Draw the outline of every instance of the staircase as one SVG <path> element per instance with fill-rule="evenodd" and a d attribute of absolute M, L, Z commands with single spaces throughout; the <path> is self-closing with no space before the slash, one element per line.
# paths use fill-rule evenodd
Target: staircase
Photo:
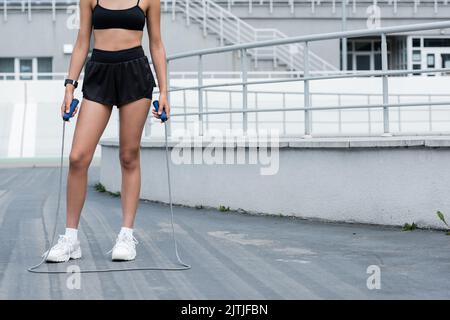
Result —
<path fill-rule="evenodd" d="M 199 24 L 203 31 L 205 37 L 210 33 L 214 34 L 219 37 L 221 46 L 250 42 L 287 38 L 287 35 L 274 28 L 255 28 L 227 10 L 210 0 L 170 0 L 171 9 L 169 9 L 168 0 L 165 0 L 163 10 L 167 11 L 172 10 L 172 18 L 174 21 L 177 12 L 182 12 L 188 26 L 192 22 Z M 291 71 L 299 71 L 303 70 L 304 63 L 303 61 L 304 53 L 302 44 L 290 44 L 288 45 L 276 46 L 264 48 L 257 48 L 249 49 L 248 52 L 252 59 L 255 69 L 258 68 L 258 61 L 273 61 L 273 68 L 281 67 Z M 309 50 L 309 63 L 311 71 L 329 72 L 338 70 L 335 66 L 329 63 Z"/>

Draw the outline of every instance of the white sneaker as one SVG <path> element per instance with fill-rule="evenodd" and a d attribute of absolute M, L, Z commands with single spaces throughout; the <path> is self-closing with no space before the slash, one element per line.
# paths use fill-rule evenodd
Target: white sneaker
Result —
<path fill-rule="evenodd" d="M 136 245 L 138 242 L 135 237 L 130 235 L 124 234 L 119 234 L 117 238 L 116 243 L 113 248 L 110 252 L 112 252 L 112 261 L 125 261 L 134 260 L 136 256 Z"/>
<path fill-rule="evenodd" d="M 47 251 L 41 256 L 45 257 L 49 251 L 46 261 L 49 262 L 66 262 L 72 259 L 79 259 L 82 255 L 81 250 L 80 243 L 77 239 L 75 241 L 64 235 L 60 235 L 57 244 L 53 246 L 50 250 Z"/>

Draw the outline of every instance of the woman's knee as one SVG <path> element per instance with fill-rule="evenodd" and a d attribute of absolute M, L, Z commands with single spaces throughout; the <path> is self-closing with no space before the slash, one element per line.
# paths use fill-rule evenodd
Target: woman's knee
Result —
<path fill-rule="evenodd" d="M 70 166 L 71 168 L 80 169 L 86 169 L 88 168 L 90 163 L 91 157 L 88 153 L 85 152 L 72 150 L 69 156 L 69 160 Z"/>
<path fill-rule="evenodd" d="M 139 162 L 139 148 L 128 148 L 120 150 L 120 161 L 122 168 L 127 169 L 134 169 L 138 166 Z"/>

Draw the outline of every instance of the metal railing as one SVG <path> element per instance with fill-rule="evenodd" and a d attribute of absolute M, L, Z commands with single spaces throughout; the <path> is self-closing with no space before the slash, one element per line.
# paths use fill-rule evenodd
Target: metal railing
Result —
<path fill-rule="evenodd" d="M 206 36 L 208 32 L 213 32 L 219 37 L 220 45 L 245 43 L 249 42 L 264 41 L 287 38 L 287 35 L 274 28 L 255 28 L 234 14 L 220 6 L 211 0 L 171 0 L 172 19 L 175 19 L 177 9 L 184 13 L 187 26 L 193 21 L 199 23 L 203 31 L 203 35 Z M 291 44 L 287 45 L 268 48 L 263 47 L 250 49 L 246 52 L 253 58 L 255 68 L 258 68 L 258 60 L 273 60 L 273 66 L 276 67 L 280 64 L 286 65 L 288 70 L 302 70 L 304 65 L 303 60 L 303 51 L 300 44 Z M 310 51 L 310 66 L 312 70 L 333 71 L 337 71 L 336 67 Z"/>
<path fill-rule="evenodd" d="M 428 104 L 437 100 L 440 104 L 443 99 L 450 102 L 450 92 L 446 94 L 401 93 L 389 94 L 390 99 L 400 105 L 404 105 L 404 101 L 410 101 L 414 98 L 414 103 L 419 106 L 426 105 L 424 109 L 407 110 L 398 106 L 395 111 L 395 121 L 391 121 L 398 127 L 398 133 L 402 133 L 402 127 L 420 123 L 426 127 L 429 133 L 433 133 L 435 125 L 444 124 L 448 125 L 450 132 L 450 109 L 445 106 L 441 108 L 433 108 Z M 274 124 L 280 126 L 282 137 L 293 133 L 288 130 L 288 124 L 300 125 L 303 121 L 296 119 L 288 119 L 286 113 L 291 109 L 287 100 L 294 101 L 299 101 L 303 99 L 304 91 L 253 90 L 248 90 L 247 93 L 252 99 L 255 109 L 261 109 L 260 113 L 269 111 L 257 105 L 270 95 L 272 101 L 279 101 L 281 108 L 282 115 L 281 119 L 259 119 L 255 112 L 255 118 L 251 121 L 255 128 L 256 133 L 258 133 L 258 126 L 262 124 Z M 204 95 L 205 125 L 207 130 L 213 125 L 224 124 L 226 128 L 232 130 L 236 121 L 233 121 L 232 114 L 240 111 L 233 112 L 233 100 L 240 95 L 241 91 L 230 89 L 209 89 L 203 91 Z M 344 134 L 344 125 L 367 124 L 367 132 L 370 136 L 376 132 L 373 128 L 374 123 L 378 123 L 371 109 L 361 110 L 361 114 L 351 119 L 344 119 L 343 108 L 338 108 L 336 116 L 337 120 L 331 120 L 327 117 L 316 117 L 313 125 L 332 125 L 337 128 L 336 135 Z M 310 92 L 310 102 L 321 101 L 336 103 L 339 107 L 343 106 L 343 100 L 354 100 L 365 102 L 369 105 L 374 101 L 382 100 L 382 93 L 359 92 Z M 183 116 L 181 120 L 172 120 L 173 123 L 181 124 L 186 131 L 188 127 L 188 116 L 197 115 L 195 112 L 196 106 L 189 103 L 185 90 L 180 102 L 171 104 L 172 111 L 183 111 Z M 229 110 L 229 117 L 225 119 L 210 119 L 209 115 L 225 110 Z M 222 107 L 208 101 L 220 95 Z M 447 112 L 449 116 L 445 119 L 436 119 L 435 115 L 441 112 Z M 408 119 L 415 113 L 427 116 L 423 119 Z M 150 136 L 152 131 L 148 131 L 145 136 Z M 321 111 L 319 106 L 315 111 Z M 331 131 L 325 134 L 332 135 Z"/>
<path fill-rule="evenodd" d="M 225 6 L 230 10 L 234 6 L 240 5 L 248 7 L 248 12 L 252 13 L 254 7 L 260 7 L 264 6 L 269 8 L 269 12 L 273 14 L 274 7 L 281 6 L 288 6 L 290 10 L 290 13 L 294 13 L 297 7 L 301 10 L 304 6 L 309 6 L 311 13 L 315 13 L 317 7 L 326 5 L 331 6 L 332 13 L 336 14 L 336 7 L 339 7 L 342 2 L 341 0 L 215 0 L 216 3 Z M 355 15 L 358 5 L 375 5 L 388 7 L 391 6 L 394 14 L 398 13 L 399 5 L 404 6 L 408 5 L 413 7 L 413 12 L 416 14 L 421 6 L 432 6 L 434 13 L 438 12 L 440 7 L 449 6 L 449 0 L 366 0 L 346 0 L 346 4 L 351 8 L 351 12 Z"/>
<path fill-rule="evenodd" d="M 0 81 L 29 80 L 64 80 L 67 76 L 67 72 L 0 72 Z M 268 70 L 266 71 L 247 71 L 248 78 L 255 79 L 278 79 L 278 82 L 289 81 L 293 78 L 299 78 L 304 77 L 304 71 L 278 71 Z M 203 71 L 203 79 L 232 79 L 241 78 L 242 71 Z M 348 71 L 335 70 L 337 71 L 310 71 L 309 75 L 322 75 L 325 73 L 330 76 L 340 74 L 346 77 L 358 74 L 368 77 L 375 77 L 379 75 L 379 73 L 373 73 L 363 70 L 352 70 L 350 75 Z M 170 74 L 171 79 L 198 79 L 198 71 L 171 71 Z M 414 74 L 420 75 L 430 73 L 437 73 L 443 75 L 448 76 L 447 69 L 443 68 L 414 70 Z M 412 72 L 402 69 L 398 69 L 394 70 L 389 70 L 389 75 L 405 76 Z M 84 76 L 84 72 L 81 72 L 79 76 L 79 80 L 83 80 Z M 177 88 L 173 90 L 185 90 L 185 88 Z M 154 70 L 152 62 L 150 67 Z"/>
<path fill-rule="evenodd" d="M 217 4 L 231 10 L 233 6 L 244 5 L 248 8 L 248 12 L 252 14 L 253 8 L 264 6 L 269 8 L 271 14 L 276 6 L 282 7 L 289 6 L 290 13 L 294 13 L 297 8 L 301 9 L 309 5 L 311 13 L 315 13 L 315 9 L 320 6 L 325 5 L 331 6 L 332 14 L 336 13 L 336 7 L 339 7 L 342 2 L 341 0 L 212 0 Z M 397 13 L 399 7 L 404 6 L 412 7 L 414 13 L 417 13 L 420 7 L 433 7 L 434 13 L 438 12 L 439 8 L 448 6 L 450 3 L 448 0 L 346 0 L 346 4 L 351 8 L 351 12 L 356 13 L 357 5 L 369 5 L 371 4 L 386 7 L 391 6 L 394 13 Z M 1 0 L 2 4 L 0 9 L 19 8 L 23 11 L 31 11 L 32 8 L 48 8 L 56 10 L 59 7 L 77 3 L 77 0 Z M 167 10 L 170 4 L 174 0 L 162 0 L 164 10 Z"/>
<path fill-rule="evenodd" d="M 398 108 L 413 107 L 426 105 L 431 106 L 450 106 L 450 101 L 431 102 L 389 103 L 389 84 L 388 79 L 389 75 L 397 75 L 415 73 L 449 72 L 450 68 L 413 70 L 388 70 L 386 35 L 388 34 L 450 28 L 450 21 L 389 27 L 374 29 L 328 33 L 306 36 L 294 37 L 283 39 L 248 43 L 193 51 L 172 55 L 167 57 L 168 72 L 172 61 L 185 58 L 198 57 L 198 74 L 197 85 L 181 88 L 170 88 L 170 76 L 168 76 L 169 88 L 169 98 L 174 91 L 197 90 L 198 98 L 198 111 L 189 113 L 173 113 L 173 117 L 190 115 L 198 116 L 199 130 L 198 135 L 203 135 L 205 115 L 240 113 L 242 117 L 242 128 L 245 135 L 248 127 L 248 113 L 291 111 L 304 111 L 304 137 L 310 137 L 312 133 L 311 128 L 311 115 L 314 111 L 356 109 L 366 109 L 381 108 L 383 112 L 383 134 L 387 136 L 391 135 L 389 124 L 389 109 L 394 107 Z M 359 73 L 348 72 L 343 74 L 314 76 L 309 74 L 309 46 L 311 42 L 325 40 L 358 37 L 377 36 L 381 37 L 382 70 Z M 357 105 L 340 105 L 315 107 L 311 104 L 310 89 L 310 82 L 315 80 L 338 79 L 353 77 L 364 77 L 366 76 L 379 76 L 382 84 L 382 103 Z M 247 51 L 252 49 L 294 43 L 304 43 L 304 74 L 303 78 L 254 80 L 248 81 L 247 58 Z M 304 101 L 303 106 L 291 108 L 248 109 L 248 85 L 253 84 L 263 84 L 288 82 L 299 81 L 303 82 L 303 89 Z M 241 58 L 241 81 L 231 83 L 227 82 L 203 85 L 203 56 L 239 50 Z M 240 85 L 242 89 L 242 108 L 236 110 L 204 111 L 203 93 L 206 88 L 223 87 Z"/>
<path fill-rule="evenodd" d="M 67 72 L 0 72 L 0 81 L 9 80 L 64 80 L 67 76 Z M 303 71 L 286 71 L 282 70 L 276 71 L 272 70 L 256 71 L 247 71 L 248 78 L 279 79 L 299 78 L 304 76 Z M 241 71 L 203 71 L 203 79 L 225 79 L 241 78 Z M 197 79 L 198 75 L 198 71 L 171 71 L 170 74 L 171 79 Z M 349 73 L 339 70 L 334 71 L 309 71 L 310 75 L 322 75 L 325 73 L 329 75 L 344 74 Z M 357 74 L 361 74 L 367 76 L 372 76 L 366 72 L 368 71 L 360 70 L 353 70 L 352 73 Z M 393 76 L 396 72 L 400 73 L 405 70 L 391 70 Z M 79 80 L 84 79 L 84 72 L 81 72 L 79 76 Z M 436 69 L 437 72 L 442 69 Z M 151 62 L 151 66 L 153 69 L 153 65 Z"/>

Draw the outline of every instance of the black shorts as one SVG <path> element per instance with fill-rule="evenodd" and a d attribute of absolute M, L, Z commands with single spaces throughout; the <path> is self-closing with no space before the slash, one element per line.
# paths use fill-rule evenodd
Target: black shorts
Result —
<path fill-rule="evenodd" d="M 102 104 L 119 107 L 125 104 L 144 98 L 152 99 L 153 88 L 157 86 L 148 60 L 141 45 L 133 48 L 116 51 L 107 51 L 93 48 L 91 57 L 86 63 L 83 83 L 82 87 L 83 97 Z"/>

